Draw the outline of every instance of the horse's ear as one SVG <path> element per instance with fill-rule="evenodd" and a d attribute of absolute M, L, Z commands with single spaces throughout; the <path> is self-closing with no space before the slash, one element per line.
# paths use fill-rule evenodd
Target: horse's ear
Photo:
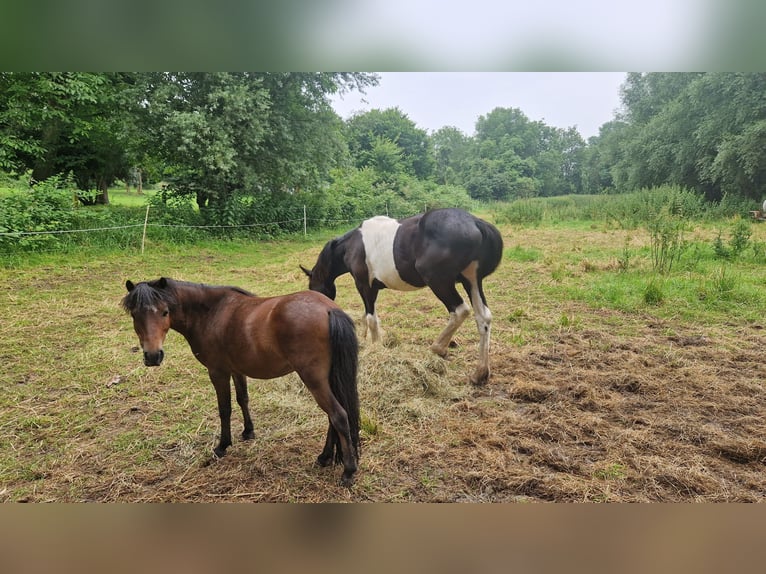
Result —
<path fill-rule="evenodd" d="M 301 269 L 310 279 L 312 275 L 312 271 L 307 269 L 302 265 L 299 264 L 300 269 Z"/>
<path fill-rule="evenodd" d="M 157 282 L 157 288 L 161 289 L 165 289 L 167 286 L 167 280 L 165 277 L 161 277 Z"/>
<path fill-rule="evenodd" d="M 125 284 L 126 287 L 128 292 L 132 292 L 135 287 L 135 286 L 132 281 L 128 280 L 127 280 Z"/>

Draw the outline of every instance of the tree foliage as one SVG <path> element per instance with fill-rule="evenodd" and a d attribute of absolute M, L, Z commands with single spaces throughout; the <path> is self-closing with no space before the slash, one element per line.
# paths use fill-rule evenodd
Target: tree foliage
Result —
<path fill-rule="evenodd" d="M 759 200 L 766 191 L 766 151 L 764 147 L 766 131 L 766 73 L 655 73 L 651 74 L 629 74 L 622 89 L 623 123 L 618 135 L 603 136 L 592 144 L 589 158 L 599 157 L 598 170 L 603 173 L 605 165 L 609 166 L 613 183 L 618 189 L 629 190 L 666 184 L 677 185 L 694 190 L 710 199 L 719 200 L 727 194 Z"/>
<path fill-rule="evenodd" d="M 106 189 L 117 177 L 124 177 L 128 167 L 122 125 L 129 121 L 135 104 L 125 97 L 132 82 L 131 74 L 77 73 L 0 73 L 0 169 L 12 172 L 30 171 L 34 180 L 41 181 L 57 174 L 71 173 L 81 191 L 98 190 L 100 202 L 107 202 Z"/>
<path fill-rule="evenodd" d="M 630 73 L 621 88 L 622 109 L 586 143 L 575 128 L 562 129 L 529 119 L 521 109 L 498 107 L 477 119 L 473 136 L 448 126 L 429 134 L 398 108 L 369 110 L 344 121 L 331 109 L 330 95 L 375 86 L 378 76 L 364 73 L 257 73 L 251 72 L 41 73 L 0 73 L 0 171 L 17 179 L 27 172 L 37 181 L 60 175 L 59 181 L 74 181 L 83 202 L 108 200 L 105 189 L 118 178 L 127 180 L 135 173 L 166 184 L 154 200 L 157 208 L 195 205 L 194 216 L 220 226 L 290 218 L 290 213 L 307 205 L 315 206 L 319 219 L 384 212 L 403 213 L 439 205 L 467 205 L 469 200 L 496 201 L 588 193 L 623 192 L 667 186 L 688 190 L 720 203 L 761 200 L 766 193 L 766 73 Z"/>
<path fill-rule="evenodd" d="M 422 179 L 428 179 L 433 175 L 434 163 L 430 140 L 426 131 L 417 127 L 418 126 L 396 107 L 384 110 L 375 109 L 354 116 L 347 122 L 348 134 L 348 145 L 356 166 L 362 168 L 370 166 L 381 159 L 382 150 L 374 148 L 388 147 L 387 156 L 394 151 L 386 141 L 398 148 L 399 161 L 392 167 L 412 176 Z"/>
<path fill-rule="evenodd" d="M 498 108 L 478 119 L 470 158 L 466 163 L 463 182 L 473 198 L 485 200 L 499 200 L 580 193 L 582 189 L 582 166 L 585 143 L 574 128 L 564 130 L 529 120 L 521 110 L 513 108 Z"/>

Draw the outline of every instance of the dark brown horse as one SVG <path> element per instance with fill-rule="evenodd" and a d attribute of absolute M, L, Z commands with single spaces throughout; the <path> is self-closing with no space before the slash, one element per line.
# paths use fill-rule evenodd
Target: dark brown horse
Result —
<path fill-rule="evenodd" d="M 469 381 L 474 384 L 485 384 L 489 377 L 489 354 L 491 315 L 482 286 L 482 280 L 496 269 L 502 257 L 503 243 L 500 232 L 492 225 L 460 209 L 438 209 L 400 220 L 379 216 L 366 220 L 357 228 L 328 242 L 321 251 L 312 270 L 300 266 L 309 277 L 309 288 L 335 299 L 335 278 L 346 273 L 351 273 L 365 306 L 367 328 L 374 342 L 380 338 L 379 321 L 375 311 L 375 303 L 379 290 L 385 288 L 407 291 L 428 286 L 449 311 L 449 322 L 430 349 L 444 358 L 453 335 L 471 312 L 456 289 L 456 282 L 462 284 L 471 302 L 480 338 L 478 364 Z"/>
<path fill-rule="evenodd" d="M 163 343 L 169 328 L 185 336 L 194 355 L 207 369 L 216 393 L 221 424 L 220 442 L 213 452 L 220 458 L 231 444 L 231 378 L 233 378 L 237 402 L 242 410 L 244 421 L 243 439 L 254 438 L 254 429 L 248 406 L 247 377 L 269 379 L 296 372 L 329 418 L 329 425 L 325 445 L 316 462 L 322 466 L 343 461 L 342 484 L 351 486 L 358 464 L 359 442 L 359 408 L 357 386 L 358 344 L 352 320 L 333 301 L 318 293 L 306 291 L 278 297 L 260 298 L 239 288 L 210 286 L 161 278 L 154 281 L 137 283 L 126 282 L 127 294 L 122 301 L 123 308 L 131 314 L 146 366 L 159 366 L 164 357 Z"/>

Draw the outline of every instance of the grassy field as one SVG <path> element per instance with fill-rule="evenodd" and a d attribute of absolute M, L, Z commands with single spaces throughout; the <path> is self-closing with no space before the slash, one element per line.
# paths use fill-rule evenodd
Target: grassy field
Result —
<path fill-rule="evenodd" d="M 129 192 L 123 187 L 118 188 L 111 188 L 109 191 L 109 195 L 110 203 L 115 205 L 134 206 L 139 206 L 146 205 L 147 199 L 154 195 L 155 191 L 148 189 L 143 190 L 143 194 L 138 194 L 133 187 Z"/>
<path fill-rule="evenodd" d="M 736 258 L 717 258 L 713 246 L 720 227 L 700 224 L 687 233 L 688 247 L 672 274 L 654 274 L 648 232 L 574 223 L 527 228 L 502 224 L 505 260 L 484 285 L 493 314 L 492 377 L 488 386 L 472 388 L 466 382 L 476 357 L 477 336 L 472 320 L 465 321 L 448 361 L 431 355 L 427 349 L 447 320 L 444 310 L 429 291 L 381 293 L 378 310 L 387 336 L 382 345 L 362 344 L 359 381 L 363 419 L 363 447 L 357 484 L 350 490 L 339 486 L 340 468 L 320 469 L 312 465 L 323 444 L 326 419 L 295 376 L 249 383 L 256 439 L 235 442 L 223 459 L 210 462 L 219 426 L 214 390 L 180 334 L 169 333 L 165 362 L 156 370 L 143 367 L 131 321 L 119 308 L 126 278 L 136 281 L 164 276 L 200 282 L 237 285 L 267 296 L 306 288 L 299 264 L 311 265 L 330 232 L 279 242 L 232 241 L 181 247 L 150 241 L 145 256 L 132 250 L 44 254 L 0 270 L 0 312 L 4 315 L 0 351 L 0 501 L 423 501 L 580 501 L 762 501 L 766 495 L 765 294 L 763 265 L 755 246 Z M 348 275 L 338 281 L 338 302 L 359 322 L 363 310 Z M 766 226 L 752 226 L 752 246 L 766 241 Z M 235 403 L 231 429 L 237 438 L 242 422 Z"/>

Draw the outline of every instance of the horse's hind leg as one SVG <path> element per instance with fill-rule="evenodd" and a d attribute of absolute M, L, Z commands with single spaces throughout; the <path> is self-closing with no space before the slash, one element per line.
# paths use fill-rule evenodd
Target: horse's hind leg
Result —
<path fill-rule="evenodd" d="M 446 357 L 448 348 L 454 335 L 470 313 L 470 309 L 465 303 L 461 303 L 460 305 L 450 312 L 447 326 L 442 331 L 430 348 L 432 352 L 442 357 Z"/>
<path fill-rule="evenodd" d="M 244 422 L 244 429 L 242 435 L 243 440 L 254 439 L 254 428 L 249 409 L 249 398 L 247 386 L 247 380 L 246 376 L 239 374 L 234 374 L 233 377 L 236 394 L 236 400 L 242 411 Z"/>
<path fill-rule="evenodd" d="M 470 314 L 470 309 L 463 301 L 457 291 L 453 282 L 448 280 L 437 283 L 429 283 L 429 286 L 434 293 L 445 305 L 449 313 L 449 319 L 447 324 L 430 348 L 432 352 L 442 357 L 446 357 L 448 348 L 453 336 L 465 320 Z"/>
<path fill-rule="evenodd" d="M 334 461 L 336 462 L 342 462 L 342 452 L 340 448 L 335 448 L 339 446 L 339 438 L 337 432 L 333 426 L 332 422 L 329 422 L 325 445 L 321 453 L 317 458 L 317 464 L 322 467 L 330 466 Z"/>
<path fill-rule="evenodd" d="M 344 469 L 341 481 L 344 486 L 351 486 L 354 481 L 354 475 L 357 470 L 357 456 L 352 442 L 349 422 L 347 413 L 332 393 L 328 382 L 317 384 L 302 376 L 303 381 L 314 397 L 319 407 L 328 415 L 330 423 L 324 449 L 317 459 L 317 463 L 323 466 L 329 465 L 333 457 L 335 440 L 339 440 L 342 454 Z"/>
<path fill-rule="evenodd" d="M 488 381 L 490 370 L 489 357 L 490 337 L 492 314 L 486 304 L 480 278 L 477 273 L 477 262 L 473 263 L 461 273 L 465 279 L 461 281 L 469 293 L 479 336 L 479 355 L 476 369 L 469 379 L 471 384 L 480 385 L 484 384 Z"/>

